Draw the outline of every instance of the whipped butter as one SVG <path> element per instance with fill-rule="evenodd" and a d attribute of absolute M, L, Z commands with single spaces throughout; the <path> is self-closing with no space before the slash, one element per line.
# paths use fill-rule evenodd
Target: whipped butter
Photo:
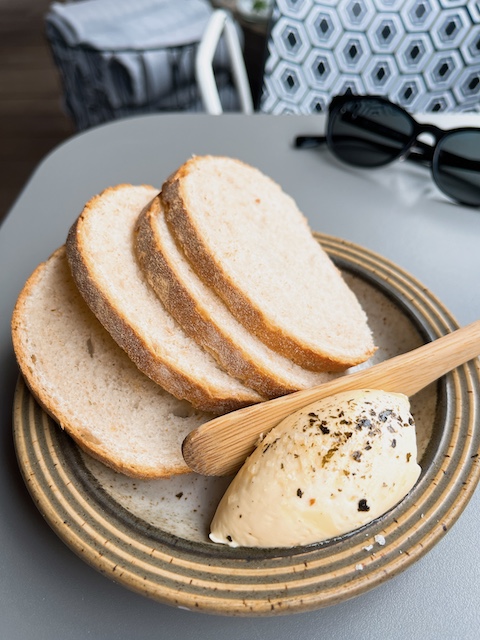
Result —
<path fill-rule="evenodd" d="M 266 435 L 232 481 L 219 504 L 211 525 L 210 540 L 232 546 L 261 547 L 288 547 L 314 543 L 347 533 L 381 516 L 406 496 L 419 477 L 415 428 L 408 397 L 373 389 L 340 393 L 310 405 L 286 418 Z"/>

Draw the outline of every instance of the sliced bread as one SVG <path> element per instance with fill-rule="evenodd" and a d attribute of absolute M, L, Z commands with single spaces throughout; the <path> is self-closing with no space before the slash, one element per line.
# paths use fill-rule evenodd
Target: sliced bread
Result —
<path fill-rule="evenodd" d="M 181 457 L 181 443 L 186 434 L 213 416 L 194 409 L 188 402 L 178 400 L 142 374 L 91 313 L 74 284 L 63 247 L 36 269 L 25 285 L 17 301 L 12 320 L 13 345 L 22 374 L 33 393 L 43 407 L 85 451 L 119 472 L 135 477 L 146 478 L 164 477 L 190 471 Z"/>
<path fill-rule="evenodd" d="M 348 288 L 334 264 L 313 237 L 306 220 L 292 199 L 275 182 L 253 167 L 232 158 L 209 156 L 196 156 L 187 161 L 162 186 L 161 196 L 169 226 L 197 273 L 214 289 L 241 323 L 270 347 L 303 367 L 319 371 L 341 370 L 366 360 L 375 350 L 365 314 L 352 291 Z"/>
<path fill-rule="evenodd" d="M 332 378 L 334 374 L 313 372 L 302 368 L 271 349 L 243 326 L 233 315 L 215 292 L 203 282 L 195 272 L 173 237 L 166 222 L 161 200 L 157 196 L 140 216 L 137 224 L 136 239 L 137 257 L 151 285 L 168 310 L 189 334 L 206 349 L 210 351 L 227 371 L 267 397 L 273 397 L 324 382 Z"/>
<path fill-rule="evenodd" d="M 187 400 L 201 410 L 221 413 L 263 400 L 262 396 L 225 372 L 212 357 L 184 332 L 180 326 L 166 310 L 147 281 L 136 259 L 134 248 L 134 227 L 139 214 L 157 194 L 158 190 L 148 186 L 119 185 L 108 189 L 88 202 L 69 232 L 66 245 L 68 259 L 74 280 L 89 307 L 114 339 L 126 352 L 140 370 L 177 398 Z"/>

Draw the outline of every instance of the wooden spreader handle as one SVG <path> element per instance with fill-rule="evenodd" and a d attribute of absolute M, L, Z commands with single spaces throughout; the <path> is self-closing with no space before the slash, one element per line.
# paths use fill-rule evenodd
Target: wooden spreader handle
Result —
<path fill-rule="evenodd" d="M 369 388 L 401 393 L 411 396 L 456 367 L 480 355 L 480 320 L 411 351 L 400 355 L 363 370 L 341 377 L 318 386 L 296 392 L 268 401 L 250 406 L 218 417 L 198 427 L 185 438 L 182 449 L 185 461 L 192 470 L 203 475 L 221 476 L 233 473 L 240 467 L 254 448 L 261 434 L 266 433 L 288 415 L 313 402 L 342 391 Z"/>

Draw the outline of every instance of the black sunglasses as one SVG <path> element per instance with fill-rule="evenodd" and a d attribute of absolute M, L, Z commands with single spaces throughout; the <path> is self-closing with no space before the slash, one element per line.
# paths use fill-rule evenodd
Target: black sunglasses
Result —
<path fill-rule="evenodd" d="M 295 140 L 296 148 L 310 148 L 326 142 L 329 149 L 343 162 L 360 167 L 379 167 L 400 158 L 411 160 L 431 167 L 432 175 L 436 184 L 444 193 L 457 202 L 471 206 L 480 206 L 480 129 L 470 127 L 445 130 L 433 125 L 419 123 L 404 109 L 382 97 L 372 96 L 356 96 L 348 94 L 333 99 L 329 107 L 326 136 L 298 136 Z M 419 136 L 425 133 L 430 134 L 434 140 L 432 144 L 419 140 Z"/>

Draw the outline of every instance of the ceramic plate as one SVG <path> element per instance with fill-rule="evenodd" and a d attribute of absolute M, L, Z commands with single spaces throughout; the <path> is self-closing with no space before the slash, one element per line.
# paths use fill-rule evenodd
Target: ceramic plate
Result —
<path fill-rule="evenodd" d="M 415 562 L 445 534 L 460 514 L 472 494 L 479 479 L 479 362 L 472 361 L 451 373 L 412 398 L 412 411 L 416 420 L 422 474 L 416 486 L 403 501 L 383 517 L 347 536 L 316 545 L 287 549 L 231 549 L 208 541 L 208 527 L 216 506 L 229 480 L 224 478 L 207 478 L 193 474 L 165 480 L 136 481 L 114 472 L 84 454 L 40 408 L 20 378 L 17 388 L 14 409 L 14 432 L 17 455 L 24 479 L 38 508 L 55 531 L 79 556 L 116 582 L 156 600 L 183 608 L 227 615 L 266 615 L 307 611 L 340 602 L 374 588 Z M 343 273 L 366 309 L 378 348 L 375 359 L 380 360 L 411 349 L 458 328 L 448 311 L 415 279 L 385 259 L 358 246 L 334 238 L 316 235 Z"/>

